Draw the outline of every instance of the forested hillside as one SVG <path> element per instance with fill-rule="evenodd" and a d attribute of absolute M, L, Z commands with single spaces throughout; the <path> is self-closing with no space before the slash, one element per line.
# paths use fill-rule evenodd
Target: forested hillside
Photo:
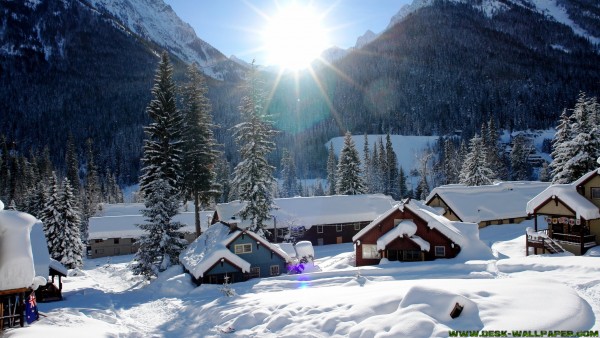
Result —
<path fill-rule="evenodd" d="M 600 58 L 598 47 L 568 27 L 528 8 L 529 1 L 497 1 L 505 6 L 491 14 L 461 2 L 436 1 L 411 13 L 372 42 L 330 65 L 316 62 L 313 71 L 286 74 L 280 79 L 264 73 L 269 92 L 274 89 L 269 108 L 280 131 L 271 163 L 277 165 L 285 147 L 294 156 L 299 176 L 324 177 L 327 154 L 324 143 L 332 137 L 341 136 L 348 130 L 355 134 L 371 134 L 442 135 L 460 129 L 467 140 L 486 121 L 493 118 L 501 128 L 518 129 L 555 126 L 561 109 L 573 106 L 580 90 L 597 97 L 600 93 Z M 85 140 L 93 138 L 98 168 L 108 168 L 115 173 L 120 184 L 137 182 L 143 137 L 142 126 L 148 122 L 145 110 L 150 100 L 150 90 L 161 47 L 128 29 L 117 17 L 94 7 L 84 0 L 66 1 L 4 1 L 0 3 L 0 21 L 3 27 L 0 37 L 0 134 L 6 135 L 10 148 L 24 154 L 39 152 L 48 144 L 51 159 L 59 169 L 64 170 L 64 150 L 69 132 L 73 134 L 82 167 Z M 239 158 L 229 129 L 239 121 L 239 79 L 231 76 L 224 81 L 208 79 L 209 92 L 216 129 L 215 135 L 232 167 Z M 599 36 L 598 4 L 591 1 L 560 1 L 571 17 L 588 32 Z M 176 82 L 180 83 L 185 63 L 173 55 Z"/>

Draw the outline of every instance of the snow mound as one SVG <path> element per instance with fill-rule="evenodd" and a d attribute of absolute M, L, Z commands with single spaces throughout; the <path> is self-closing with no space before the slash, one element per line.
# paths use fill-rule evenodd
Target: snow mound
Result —
<path fill-rule="evenodd" d="M 423 337 L 444 336 L 448 334 L 448 330 L 481 330 L 484 326 L 479 314 L 479 308 L 475 302 L 459 294 L 439 288 L 426 286 L 412 286 L 401 301 L 397 310 L 393 313 L 373 316 L 355 326 L 350 332 L 350 337 L 376 336 L 389 337 Z M 464 308 L 459 316 L 453 319 L 450 315 L 457 303 Z"/>
<path fill-rule="evenodd" d="M 189 275 L 184 273 L 182 266 L 178 265 L 177 266 L 173 266 L 159 274 L 158 278 L 152 282 L 149 288 L 155 290 L 157 294 L 163 295 L 167 297 L 177 297 L 185 295 L 196 288 Z"/>
<path fill-rule="evenodd" d="M 584 254 L 584 256 L 595 257 L 600 257 L 600 246 L 596 246 L 591 248 Z"/>
<path fill-rule="evenodd" d="M 314 259 L 315 256 L 314 249 L 311 242 L 309 241 L 300 241 L 295 244 L 295 250 L 297 254 L 297 257 L 301 258 L 302 257 L 311 257 Z"/>

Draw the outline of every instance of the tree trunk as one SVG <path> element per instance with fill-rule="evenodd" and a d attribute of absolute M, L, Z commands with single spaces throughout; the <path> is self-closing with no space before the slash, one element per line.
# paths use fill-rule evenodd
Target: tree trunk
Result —
<path fill-rule="evenodd" d="M 194 193 L 194 207 L 195 221 L 195 225 L 196 235 L 198 238 L 201 234 L 200 214 L 199 198 L 199 195 L 196 191 L 196 193 Z"/>

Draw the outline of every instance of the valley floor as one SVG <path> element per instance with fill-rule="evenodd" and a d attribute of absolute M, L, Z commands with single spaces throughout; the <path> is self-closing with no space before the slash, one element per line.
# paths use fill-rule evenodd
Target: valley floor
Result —
<path fill-rule="evenodd" d="M 600 329 L 600 250 L 595 250 L 583 257 L 550 255 L 524 257 L 524 230 L 527 224 L 492 226 L 482 229 L 480 236 L 485 243 L 490 245 L 497 259 L 482 261 L 437 260 L 433 262 L 403 263 L 394 262 L 374 267 L 353 267 L 353 244 L 333 245 L 315 248 L 320 271 L 310 273 L 252 280 L 232 285 L 235 296 L 225 297 L 220 285 L 205 285 L 195 288 L 179 266 L 172 268 L 150 283 L 132 275 L 128 268 L 132 256 L 87 260 L 83 269 L 70 272 L 70 276 L 64 280 L 64 301 L 38 305 L 43 315 L 39 321 L 23 328 L 9 329 L 3 333 L 7 338 L 36 337 L 205 337 L 235 336 L 252 337 L 414 337 L 447 336 L 453 331 L 506 330 L 508 335 L 517 330 L 534 330 L 541 331 L 564 330 L 587 333 Z M 465 307 L 459 317 L 453 320 L 449 314 L 457 302 Z"/>

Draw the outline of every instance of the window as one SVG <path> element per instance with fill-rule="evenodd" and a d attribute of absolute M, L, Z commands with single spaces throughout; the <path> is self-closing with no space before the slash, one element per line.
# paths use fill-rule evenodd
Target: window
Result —
<path fill-rule="evenodd" d="M 279 265 L 274 265 L 270 266 L 270 275 L 272 276 L 276 276 L 280 274 L 280 269 Z"/>
<path fill-rule="evenodd" d="M 317 233 L 323 233 L 323 227 L 322 225 L 318 225 L 317 228 Z"/>
<path fill-rule="evenodd" d="M 600 199 L 600 187 L 592 187 L 591 190 L 591 195 L 592 199 Z"/>
<path fill-rule="evenodd" d="M 355 223 L 354 226 L 354 230 L 358 231 L 359 229 L 360 231 L 360 223 Z"/>
<path fill-rule="evenodd" d="M 248 243 L 249 244 L 237 244 L 234 246 L 234 250 L 235 254 L 242 254 L 251 253 L 252 251 L 252 244 Z"/>
<path fill-rule="evenodd" d="M 445 246 L 435 246 L 435 256 L 439 256 L 444 257 L 445 255 Z"/>
<path fill-rule="evenodd" d="M 256 278 L 260 277 L 260 267 L 251 267 L 250 272 L 250 277 L 252 278 Z"/>
<path fill-rule="evenodd" d="M 343 225 L 340 224 L 336 225 L 336 232 L 342 232 L 342 226 Z"/>
<path fill-rule="evenodd" d="M 100 243 L 103 241 L 100 239 L 95 239 L 94 242 L 96 243 Z"/>
<path fill-rule="evenodd" d="M 362 258 L 365 259 L 379 259 L 381 258 L 379 253 L 377 249 L 377 245 L 373 244 L 362 244 Z"/>
<path fill-rule="evenodd" d="M 114 239 L 114 244 L 119 244 L 119 239 L 117 238 Z"/>
<path fill-rule="evenodd" d="M 417 250 L 405 250 L 404 253 L 404 260 L 407 261 L 417 261 L 421 259 L 421 252 Z"/>
<path fill-rule="evenodd" d="M 509 220 L 509 224 L 514 224 L 515 223 L 515 219 L 514 218 L 510 218 Z"/>

